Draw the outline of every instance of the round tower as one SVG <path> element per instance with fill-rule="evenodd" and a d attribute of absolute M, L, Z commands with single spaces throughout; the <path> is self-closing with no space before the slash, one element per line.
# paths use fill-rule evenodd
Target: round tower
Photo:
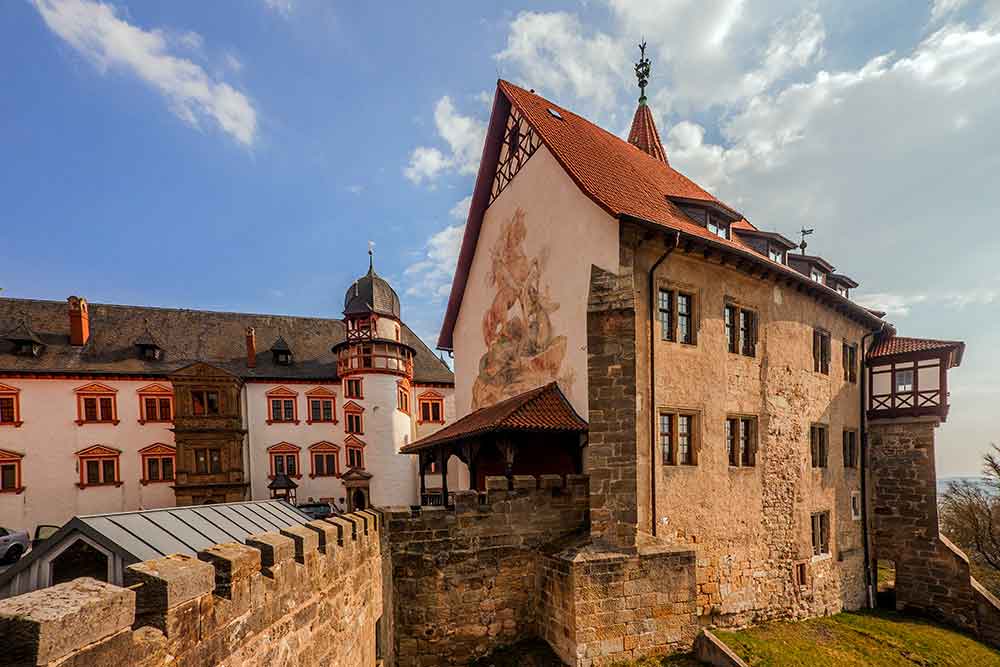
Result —
<path fill-rule="evenodd" d="M 412 457 L 398 454 L 398 450 L 411 439 L 412 424 L 409 406 L 412 400 L 411 384 L 415 349 L 403 341 L 399 297 L 391 285 L 374 271 L 373 261 L 369 250 L 370 261 L 368 273 L 354 281 L 346 292 L 344 302 L 345 339 L 332 347 L 337 359 L 338 376 L 342 381 L 345 424 L 345 448 L 356 453 L 347 459 L 347 471 L 343 477 L 349 510 L 364 505 L 408 505 L 417 502 L 417 480 Z"/>

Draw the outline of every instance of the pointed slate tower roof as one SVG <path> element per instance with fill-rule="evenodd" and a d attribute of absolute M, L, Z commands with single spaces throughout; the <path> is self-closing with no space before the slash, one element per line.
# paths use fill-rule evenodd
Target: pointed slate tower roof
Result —
<path fill-rule="evenodd" d="M 634 115 L 628 138 L 628 142 L 663 163 L 669 165 L 666 153 L 661 142 L 654 120 L 653 115 L 647 104 L 645 90 L 649 77 L 651 68 L 649 59 L 645 57 L 646 43 L 639 44 L 641 58 L 639 62 L 635 64 L 635 70 L 640 89 L 640 95 L 638 105 Z"/>
<path fill-rule="evenodd" d="M 372 251 L 369 249 L 370 264 L 368 273 L 354 282 L 347 291 L 345 297 L 344 316 L 362 315 L 372 313 L 389 316 L 398 320 L 400 316 L 400 306 L 399 297 L 387 281 L 376 274 L 373 267 Z"/>

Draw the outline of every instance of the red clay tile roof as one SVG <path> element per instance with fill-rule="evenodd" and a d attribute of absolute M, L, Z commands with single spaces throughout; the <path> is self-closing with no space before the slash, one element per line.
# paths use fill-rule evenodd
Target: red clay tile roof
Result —
<path fill-rule="evenodd" d="M 902 354 L 925 352 L 938 352 L 951 351 L 951 366 L 958 366 L 961 362 L 965 346 L 964 342 L 893 336 L 882 339 L 877 343 L 869 354 L 870 359 L 886 357 Z"/>
<path fill-rule="evenodd" d="M 771 261 L 734 235 L 733 239 L 720 238 L 684 213 L 677 204 L 690 203 L 719 207 L 738 219 L 732 224 L 741 229 L 756 229 L 738 213 L 666 163 L 566 109 L 504 80 L 500 79 L 460 254 L 438 343 L 439 349 L 454 350 L 452 338 L 489 196 L 507 116 L 511 107 L 516 107 L 581 191 L 614 218 L 631 218 L 698 238 L 703 242 L 736 251 L 743 256 L 767 263 L 776 272 L 798 280 L 803 275 L 789 266 Z M 879 325 L 869 311 L 844 299 L 847 308 L 863 318 L 871 318 L 872 328 Z M 811 284 L 811 289 L 829 289 L 829 297 L 843 298 L 831 289 Z"/>
<path fill-rule="evenodd" d="M 584 432 L 588 430 L 588 424 L 576 412 L 560 390 L 555 381 L 544 386 L 534 389 L 484 408 L 480 408 L 431 435 L 400 448 L 400 453 L 415 453 L 439 445 L 489 432 L 508 431 L 525 431 Z"/>
<path fill-rule="evenodd" d="M 662 145 L 651 111 L 645 103 L 640 103 L 635 112 L 628 138 L 628 142 L 658 160 L 669 166 L 666 152 Z"/>

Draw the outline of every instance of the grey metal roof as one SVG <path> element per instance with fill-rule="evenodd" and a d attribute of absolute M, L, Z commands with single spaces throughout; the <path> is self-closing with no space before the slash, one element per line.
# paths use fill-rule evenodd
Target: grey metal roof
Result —
<path fill-rule="evenodd" d="M 309 517 L 284 501 L 269 500 L 144 510 L 74 517 L 37 549 L 31 551 L 16 564 L 0 576 L 0 590 L 19 572 L 30 567 L 31 563 L 78 531 L 121 555 L 128 564 L 179 553 L 194 556 L 199 551 L 219 543 L 232 542 L 244 543 L 249 535 L 278 530 L 310 521 Z"/>

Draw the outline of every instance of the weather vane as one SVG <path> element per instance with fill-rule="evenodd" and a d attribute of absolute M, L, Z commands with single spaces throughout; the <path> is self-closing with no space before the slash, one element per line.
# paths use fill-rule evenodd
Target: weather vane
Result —
<path fill-rule="evenodd" d="M 645 55 L 646 45 L 645 39 L 639 46 L 640 50 L 640 58 L 639 62 L 635 64 L 635 72 L 640 89 L 640 93 L 639 104 L 645 104 L 646 100 L 645 89 L 648 83 L 651 68 L 650 61 Z"/>
<path fill-rule="evenodd" d="M 368 252 L 370 260 L 370 270 L 373 270 L 373 250 L 375 246 L 375 242 L 372 240 L 368 240 Z"/>
<path fill-rule="evenodd" d="M 811 228 L 809 229 L 803 228 L 800 230 L 801 240 L 799 246 L 801 253 L 804 254 L 807 247 L 807 244 L 805 240 L 805 237 L 812 234 L 815 230 Z"/>

